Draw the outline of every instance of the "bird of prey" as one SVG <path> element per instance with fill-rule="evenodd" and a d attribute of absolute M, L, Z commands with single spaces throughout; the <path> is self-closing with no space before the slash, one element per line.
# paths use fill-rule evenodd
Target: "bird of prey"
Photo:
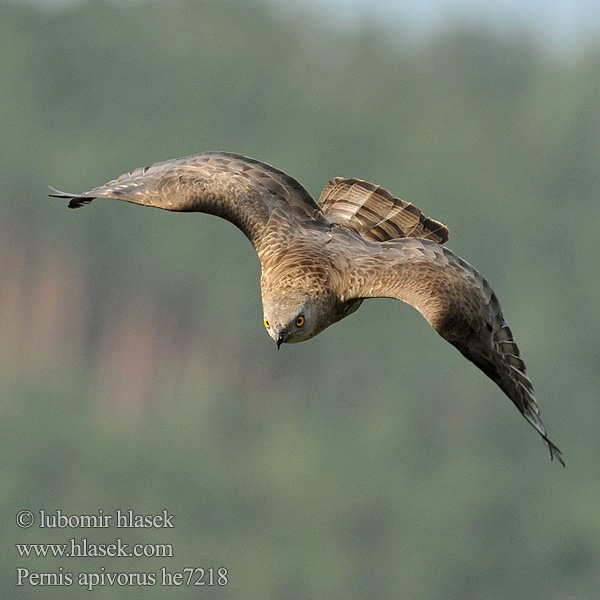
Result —
<path fill-rule="evenodd" d="M 54 197 L 69 199 L 69 208 L 77 208 L 97 198 L 109 198 L 172 211 L 197 211 L 219 216 L 235 224 L 251 242 L 260 259 L 264 326 L 277 345 L 307 340 L 358 309 L 364 299 L 382 297 L 395 298 L 414 306 L 446 341 L 453 345 L 499 386 L 542 437 L 552 457 L 564 464 L 560 450 L 548 439 L 520 351 L 503 316 L 497 297 L 484 277 L 468 263 L 442 245 L 448 238 L 448 229 L 411 204 L 397 198 L 378 186 L 359 179 L 336 178 L 327 184 L 317 203 L 297 180 L 268 164 L 231 152 L 205 152 L 133 170 L 108 183 L 81 194 L 68 194 L 52 188 Z"/>

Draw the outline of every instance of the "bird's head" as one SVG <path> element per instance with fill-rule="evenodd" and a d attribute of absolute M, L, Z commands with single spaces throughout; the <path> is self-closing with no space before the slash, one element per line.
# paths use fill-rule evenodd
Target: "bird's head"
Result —
<path fill-rule="evenodd" d="M 278 348 L 283 343 L 292 343 L 304 341 L 314 336 L 324 328 L 319 320 L 317 307 L 308 294 L 304 293 L 296 295 L 289 294 L 273 297 L 264 301 L 264 324 L 270 336 L 276 341 Z"/>

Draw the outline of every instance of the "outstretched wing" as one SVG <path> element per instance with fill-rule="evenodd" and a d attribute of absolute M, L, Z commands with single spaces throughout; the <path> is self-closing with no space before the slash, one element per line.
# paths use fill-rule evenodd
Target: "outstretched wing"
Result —
<path fill-rule="evenodd" d="M 443 224 L 427 217 L 415 206 L 394 196 L 380 186 L 358 179 L 346 179 L 337 177 L 324 188 L 318 203 L 326 216 L 335 223 L 353 231 L 368 240 L 381 242 L 399 238 L 412 237 L 424 238 L 442 244 L 448 240 L 449 231 Z"/>
<path fill-rule="evenodd" d="M 230 221 L 240 228 L 258 250 L 266 224 L 273 211 L 279 208 L 283 219 L 287 214 L 291 220 L 294 216 L 317 220 L 323 215 L 318 205 L 300 183 L 285 173 L 265 163 L 238 154 L 221 152 L 207 152 L 199 154 L 157 163 L 149 167 L 138 168 L 116 179 L 82 194 L 72 194 L 53 189 L 51 196 L 70 200 L 69 208 L 77 208 L 97 198 L 109 198 L 174 211 L 196 211 L 217 215 Z"/>
<path fill-rule="evenodd" d="M 533 388 L 513 335 L 504 318 L 497 298 L 486 279 L 469 264 L 449 250 L 431 241 L 420 239 L 405 239 L 381 244 L 379 248 L 368 244 L 366 252 L 357 257 L 355 278 L 349 282 L 349 293 L 345 299 L 358 298 L 389 297 L 404 301 L 418 309 L 439 334 L 452 344 L 500 387 L 542 437 L 552 457 L 564 465 L 560 450 L 548 439 L 533 393 Z"/>

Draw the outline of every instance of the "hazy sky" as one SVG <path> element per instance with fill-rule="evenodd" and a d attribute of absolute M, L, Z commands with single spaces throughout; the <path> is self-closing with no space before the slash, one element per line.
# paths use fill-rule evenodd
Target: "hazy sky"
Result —
<path fill-rule="evenodd" d="M 450 22 L 483 23 L 506 30 L 528 26 L 550 42 L 577 44 L 580 40 L 591 41 L 600 39 L 600 0 L 319 0 L 262 0 L 278 6 L 282 9 L 307 6 L 314 12 L 320 10 L 336 20 L 350 24 L 364 17 L 383 22 L 404 21 L 421 30 L 430 30 Z M 84 0 L 17 0 L 46 6 L 70 4 Z M 141 2 L 145 0 L 111 0 L 116 3 Z"/>
<path fill-rule="evenodd" d="M 559 38 L 563 41 L 575 41 L 579 38 L 600 39 L 600 0 L 401 0 L 268 0 L 275 4 L 317 6 L 340 19 L 351 21 L 366 16 L 373 19 L 384 21 L 395 20 L 407 20 L 418 28 L 430 29 L 452 22 L 485 23 L 493 27 L 497 26 L 503 29 L 522 28 L 524 24 L 548 39 Z"/>

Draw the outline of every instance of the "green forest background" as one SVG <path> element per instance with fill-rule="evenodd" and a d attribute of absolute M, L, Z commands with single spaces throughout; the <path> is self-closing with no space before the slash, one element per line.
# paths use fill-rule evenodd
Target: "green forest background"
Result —
<path fill-rule="evenodd" d="M 420 40 L 403 24 L 340 26 L 315 13 L 275 10 L 260 2 L 173 1 L 128 4 L 93 0 L 58 11 L 0 1 L 0 349 L 1 413 L 0 420 L 1 594 L 7 598 L 160 598 L 295 599 L 586 600 L 598 597 L 600 582 L 599 363 L 600 44 L 550 49 L 527 32 L 452 25 Z M 175 214 L 102 200 L 76 212 L 48 196 L 47 183 L 74 192 L 87 190 L 136 167 L 205 150 L 234 150 L 273 164 L 298 178 L 315 197 L 333 176 L 358 177 L 378 183 L 450 227 L 449 247 L 485 274 L 495 288 L 525 359 L 549 434 L 563 452 L 568 468 L 550 462 L 539 437 L 492 382 L 444 342 L 411 307 L 389 300 L 369 301 L 354 315 L 309 342 L 277 349 L 262 327 L 258 259 L 246 239 L 230 224 L 202 214 Z M 174 529 L 103 530 L 18 528 L 14 518 L 21 509 L 83 516 L 131 509 L 140 514 L 174 514 Z M 171 543 L 172 558 L 19 558 L 15 543 L 60 543 L 85 537 L 91 542 Z M 77 585 L 78 573 L 159 573 L 162 566 L 172 573 L 187 568 L 228 568 L 226 587 L 98 586 L 92 593 Z M 17 567 L 38 573 L 75 573 L 72 587 L 16 586 Z"/>

